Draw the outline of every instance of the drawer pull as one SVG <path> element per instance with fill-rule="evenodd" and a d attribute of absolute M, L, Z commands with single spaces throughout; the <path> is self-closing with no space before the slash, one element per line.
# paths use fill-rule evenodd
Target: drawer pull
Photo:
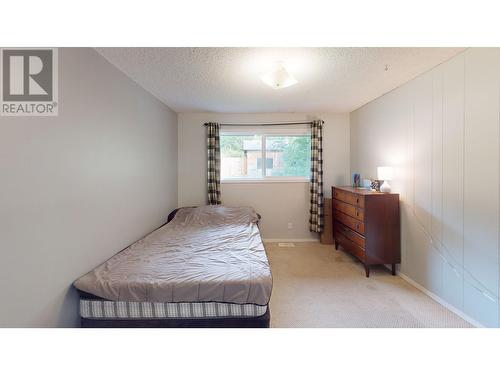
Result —
<path fill-rule="evenodd" d="M 359 203 L 359 198 L 356 198 L 356 203 Z"/>
<path fill-rule="evenodd" d="M 356 216 L 359 216 L 359 211 L 356 211 Z"/>
<path fill-rule="evenodd" d="M 356 229 L 359 229 L 360 226 L 357 222 L 356 227 Z"/>

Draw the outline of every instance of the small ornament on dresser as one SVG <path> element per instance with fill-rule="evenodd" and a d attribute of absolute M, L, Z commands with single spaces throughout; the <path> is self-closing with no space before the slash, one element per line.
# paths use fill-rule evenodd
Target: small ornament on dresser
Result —
<path fill-rule="evenodd" d="M 374 179 L 372 179 L 371 182 L 371 189 L 375 191 L 380 191 L 380 180 Z"/>
<path fill-rule="evenodd" d="M 352 187 L 355 188 L 360 187 L 361 185 L 361 175 L 358 173 L 353 173 L 352 178 Z"/>

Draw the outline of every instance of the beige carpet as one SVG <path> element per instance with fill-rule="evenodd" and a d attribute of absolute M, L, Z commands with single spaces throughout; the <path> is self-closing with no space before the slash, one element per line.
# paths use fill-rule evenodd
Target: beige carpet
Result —
<path fill-rule="evenodd" d="M 271 308 L 271 327 L 387 327 L 470 327 L 471 325 L 430 298 L 397 276 L 392 276 L 388 270 L 382 267 L 374 267 L 369 278 L 365 277 L 363 266 L 350 256 L 340 251 L 335 251 L 332 246 L 315 243 L 295 243 L 296 248 L 283 248 L 274 243 L 265 243 L 273 275 L 273 291 L 270 304 Z"/>

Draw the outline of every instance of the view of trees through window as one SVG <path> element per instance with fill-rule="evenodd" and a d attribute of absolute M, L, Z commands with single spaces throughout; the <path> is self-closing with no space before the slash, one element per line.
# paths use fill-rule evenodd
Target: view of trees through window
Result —
<path fill-rule="evenodd" d="M 288 177 L 309 177 L 310 173 L 310 135 L 233 135 L 223 134 L 220 139 L 221 155 L 221 175 L 223 179 L 238 178 Z M 263 156 L 266 161 L 263 169 L 262 161 Z M 265 144 L 264 156 L 263 153 L 263 144 Z"/>

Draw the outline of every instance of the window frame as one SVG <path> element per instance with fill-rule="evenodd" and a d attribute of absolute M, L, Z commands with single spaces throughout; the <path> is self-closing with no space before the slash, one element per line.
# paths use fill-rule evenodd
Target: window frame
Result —
<path fill-rule="evenodd" d="M 310 128 L 300 127 L 294 127 L 282 129 L 282 125 L 279 129 L 270 127 L 266 129 L 261 126 L 259 127 L 252 127 L 248 129 L 236 129 L 232 126 L 231 129 L 220 129 L 220 137 L 225 136 L 259 136 L 261 139 L 261 156 L 262 160 L 266 159 L 266 144 L 268 136 L 272 137 L 311 136 Z M 221 182 L 222 184 L 271 183 L 310 183 L 310 174 L 307 176 L 266 176 L 266 163 L 262 163 L 262 176 L 257 178 L 233 177 L 223 177 L 221 174 Z M 221 163 L 222 161 L 222 154 L 221 156 Z"/>

